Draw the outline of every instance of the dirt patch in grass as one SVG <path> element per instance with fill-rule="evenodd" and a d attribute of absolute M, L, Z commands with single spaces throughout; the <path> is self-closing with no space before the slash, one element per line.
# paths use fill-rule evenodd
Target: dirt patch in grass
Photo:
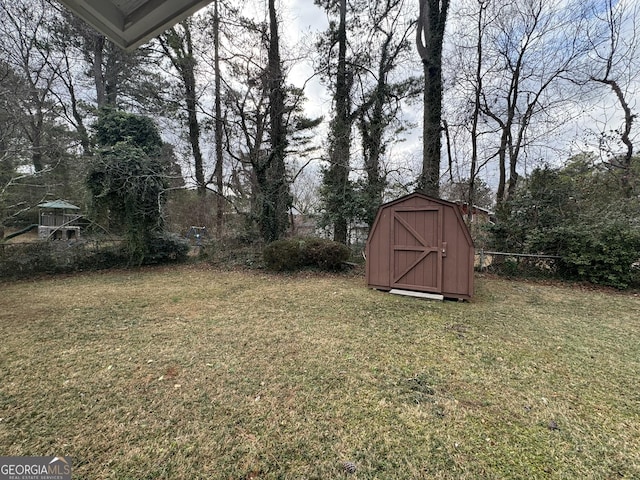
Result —
<path fill-rule="evenodd" d="M 430 302 L 367 290 L 362 277 L 309 274 L 280 275 L 186 267 L 90 274 L 0 285 L 0 326 L 5 334 L 0 349 L 0 450 L 5 455 L 72 455 L 75 478 L 107 479 L 294 478 L 474 479 L 479 478 L 638 478 L 640 472 L 640 399 L 636 383 L 640 369 L 640 298 L 564 287 L 478 278 L 477 295 L 471 303 Z"/>

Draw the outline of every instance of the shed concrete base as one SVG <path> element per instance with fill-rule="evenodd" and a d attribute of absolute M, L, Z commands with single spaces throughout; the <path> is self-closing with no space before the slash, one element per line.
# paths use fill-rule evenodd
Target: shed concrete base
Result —
<path fill-rule="evenodd" d="M 409 296 L 426 299 L 444 301 L 444 295 L 430 293 L 413 291 L 396 289 L 391 289 L 388 293 L 399 295 Z"/>

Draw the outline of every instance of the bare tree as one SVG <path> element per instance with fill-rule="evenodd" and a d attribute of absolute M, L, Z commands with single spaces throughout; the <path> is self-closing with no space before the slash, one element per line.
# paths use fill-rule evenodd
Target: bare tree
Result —
<path fill-rule="evenodd" d="M 456 200 L 472 205 L 477 203 L 476 195 L 480 172 L 497 156 L 487 139 L 495 136 L 496 127 L 488 125 L 488 117 L 482 112 L 485 77 L 490 79 L 495 70 L 492 63 L 497 59 L 487 59 L 486 45 L 489 29 L 496 20 L 495 11 L 489 9 L 489 0 L 469 0 L 458 3 L 457 8 L 451 12 L 456 27 L 451 36 L 451 48 L 448 52 L 447 75 L 451 86 L 448 92 L 451 98 L 461 100 L 449 102 L 445 115 L 448 119 L 444 122 L 449 164 L 449 179 L 447 195 L 451 196 L 451 185 L 459 185 L 463 181 L 467 184 L 465 188 L 456 188 Z M 471 209 L 468 214 L 470 221 L 472 213 Z"/>
<path fill-rule="evenodd" d="M 56 27 L 57 43 L 65 42 L 67 51 L 72 52 L 84 60 L 85 66 L 76 75 L 91 79 L 95 95 L 90 101 L 99 108 L 106 107 L 126 108 L 155 114 L 162 109 L 163 100 L 158 92 L 166 86 L 165 78 L 158 67 L 159 58 L 150 46 L 141 47 L 131 52 L 126 52 L 104 36 L 96 31 L 69 11 L 53 2 L 64 20 Z M 51 0 L 45 0 L 50 4 L 49 8 L 51 11 Z"/>
<path fill-rule="evenodd" d="M 222 236 L 224 220 L 224 186 L 223 165 L 224 161 L 223 148 L 224 128 L 222 114 L 222 92 L 221 88 L 222 84 L 222 72 L 220 64 L 220 41 L 221 37 L 220 18 L 220 0 L 214 0 L 213 20 L 212 25 L 213 29 L 212 33 L 214 45 L 214 111 L 215 153 L 215 165 L 212 179 L 215 179 L 216 191 L 217 195 L 216 200 L 216 230 L 218 237 Z"/>
<path fill-rule="evenodd" d="M 328 48 L 322 61 L 327 77 L 332 85 L 334 113 L 330 125 L 328 156 L 329 164 L 323 174 L 323 186 L 322 190 L 326 215 L 333 226 L 333 239 L 343 243 L 347 242 L 349 218 L 349 209 L 353 204 L 353 186 L 349 180 L 351 147 L 351 135 L 354 118 L 352 114 L 352 90 L 354 79 L 354 62 L 348 63 L 347 15 L 348 11 L 348 0 L 340 0 L 336 2 L 318 2 L 330 13 L 337 16 L 337 23 L 331 23 L 326 43 Z M 334 68 L 330 60 L 337 45 L 337 57 Z"/>
<path fill-rule="evenodd" d="M 479 171 L 479 155 L 478 146 L 479 124 L 481 109 L 481 99 L 483 88 L 483 47 L 485 19 L 487 4 L 486 0 L 478 0 L 478 13 L 476 27 L 476 34 L 477 38 L 476 49 L 476 65 L 473 83 L 473 104 L 471 126 L 470 132 L 472 149 L 471 154 L 471 162 L 469 170 L 469 178 L 466 200 L 468 207 L 468 220 L 471 221 L 473 214 L 473 206 L 476 200 L 475 196 L 476 190 L 476 181 Z"/>
<path fill-rule="evenodd" d="M 26 114 L 21 125 L 23 133 L 30 143 L 31 160 L 34 170 L 38 172 L 44 170 L 46 161 L 44 153 L 47 147 L 46 131 L 47 125 L 56 117 L 55 104 L 52 100 L 52 93 L 60 66 L 60 60 L 54 51 L 46 46 L 48 34 L 47 25 L 52 21 L 44 1 L 34 2 L 20 2 L 0 5 L 0 52 L 13 72 L 21 78 L 24 83 L 23 96 L 18 99 L 23 110 Z"/>
<path fill-rule="evenodd" d="M 640 62 L 639 58 L 640 42 L 638 18 L 639 8 L 637 4 L 608 0 L 593 5 L 591 10 L 596 33 L 589 36 L 591 49 L 584 67 L 586 78 L 581 79 L 583 83 L 591 82 L 609 89 L 615 96 L 618 106 L 622 113 L 622 126 L 614 130 L 609 127 L 609 132 L 603 131 L 600 137 L 601 145 L 605 145 L 613 133 L 622 144 L 622 153 L 608 146 L 604 149 L 610 156 L 609 164 L 623 171 L 622 178 L 624 190 L 630 195 L 632 191 L 631 186 L 631 164 L 634 153 L 632 129 L 637 116 L 633 109 L 632 99 L 635 93 L 633 89 L 636 84 L 640 70 Z"/>
<path fill-rule="evenodd" d="M 58 43 L 58 50 L 62 56 L 62 67 L 59 71 L 59 78 L 66 90 L 66 98 L 63 98 L 63 93 L 53 92 L 56 96 L 65 118 L 76 130 L 84 155 L 89 156 L 92 152 L 86 118 L 87 114 L 82 102 L 78 88 L 78 66 L 73 58 L 73 54 L 67 47 L 66 43 L 63 41 Z"/>
<path fill-rule="evenodd" d="M 485 74 L 481 92 L 481 113 L 495 123 L 499 137 L 496 153 L 498 159 L 499 179 L 497 194 L 497 202 L 499 209 L 515 191 L 519 177 L 519 163 L 531 139 L 534 126 L 547 133 L 556 126 L 554 114 L 575 95 L 575 89 L 564 88 L 577 60 L 586 52 L 586 44 L 580 40 L 584 21 L 579 4 L 568 4 L 561 6 L 549 0 L 525 0 L 521 2 L 497 5 L 489 3 L 490 15 L 495 19 L 487 33 L 487 43 L 484 49 L 490 68 Z"/>
<path fill-rule="evenodd" d="M 278 239 L 285 233 L 288 221 L 288 210 L 291 200 L 289 188 L 290 178 L 285 159 L 287 155 L 290 136 L 298 129 L 299 119 L 295 114 L 300 99 L 289 94 L 294 91 L 285 84 L 286 74 L 280 55 L 278 17 L 274 1 L 268 5 L 268 21 L 258 22 L 242 18 L 232 40 L 230 59 L 226 63 L 229 73 L 222 80 L 227 80 L 225 97 L 228 113 L 225 123 L 225 144 L 228 156 L 237 163 L 231 174 L 231 187 L 240 189 L 249 184 L 251 188 L 251 215 L 259 230 L 261 238 L 268 242 Z M 248 177 L 249 183 L 242 180 Z"/>
<path fill-rule="evenodd" d="M 194 50 L 194 42 L 192 36 L 192 23 L 191 19 L 186 19 L 176 26 L 172 27 L 158 38 L 164 54 L 171 62 L 181 81 L 180 86 L 182 90 L 184 106 L 186 111 L 188 131 L 194 164 L 196 185 L 199 196 L 203 196 L 206 192 L 206 188 L 202 152 L 200 144 L 201 128 L 198 116 L 198 96 L 196 76 L 196 67 L 197 61 Z"/>

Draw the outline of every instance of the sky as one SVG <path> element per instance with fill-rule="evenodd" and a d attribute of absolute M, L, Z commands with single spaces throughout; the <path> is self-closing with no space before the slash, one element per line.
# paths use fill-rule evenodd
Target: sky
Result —
<path fill-rule="evenodd" d="M 296 57 L 295 61 L 288 62 L 289 71 L 287 81 L 298 87 L 304 87 L 307 99 L 306 114 L 310 117 L 324 117 L 325 121 L 318 131 L 316 138 L 319 144 L 326 143 L 328 121 L 331 115 L 332 97 L 318 77 L 314 75 L 313 54 L 315 34 L 327 29 L 329 21 L 326 12 L 314 4 L 314 0 L 281 0 L 278 7 L 281 17 L 282 57 L 286 59 Z M 616 128 L 619 124 L 619 113 L 616 109 L 615 99 L 609 92 L 603 91 L 603 98 L 595 98 L 592 104 L 581 121 L 567 126 L 563 139 L 544 139 L 549 142 L 566 143 L 561 147 L 569 147 L 575 138 L 579 138 L 587 128 Z M 392 145 L 388 154 L 389 162 L 410 170 L 413 177 L 420 169 L 422 152 L 421 129 L 422 106 L 419 102 L 413 106 L 404 108 L 403 116 L 416 126 L 404 134 L 406 141 Z M 261 20 L 266 18 L 267 0 L 237 0 L 238 4 L 243 4 L 247 14 Z M 482 176 L 491 186 L 497 183 L 496 170 L 487 169 Z M 417 15 L 418 0 L 407 1 L 407 7 L 416 10 L 409 15 Z M 421 64 L 418 55 L 414 47 L 416 73 L 420 74 Z M 532 152 L 531 158 L 536 162 L 540 158 L 544 158 L 545 152 Z M 619 4 L 640 5 L 640 0 L 621 0 Z M 449 36 L 455 29 L 450 14 L 448 25 Z M 636 102 L 631 104 L 634 109 L 640 106 L 640 96 L 636 90 Z M 562 160 L 568 154 L 551 154 Z M 358 145 L 354 142 L 353 149 L 356 156 Z M 443 165 L 449 161 L 443 154 Z M 457 6 L 462 5 L 462 0 L 457 0 Z M 605 4 L 604 0 L 594 0 Z M 563 2 L 569 0 L 557 0 Z"/>
<path fill-rule="evenodd" d="M 593 150 L 593 145 L 589 146 L 585 145 L 585 132 L 589 130 L 602 130 L 618 128 L 621 123 L 621 111 L 616 99 L 608 89 L 604 88 L 592 98 L 592 103 L 587 105 L 581 118 L 559 130 L 556 137 L 549 135 L 548 141 L 553 143 L 557 151 L 540 149 L 537 153 L 532 151 L 527 166 L 528 171 L 540 161 L 546 161 L 550 163 L 561 162 L 571 154 L 577 153 L 581 150 Z M 308 39 L 312 34 L 326 29 L 328 24 L 327 14 L 314 4 L 312 0 L 282 0 L 283 12 L 283 31 L 292 45 L 309 43 Z M 422 110 L 419 104 L 414 108 L 404 110 L 404 115 L 417 125 L 409 134 L 406 141 L 395 146 L 395 154 L 404 162 L 413 162 L 413 167 L 417 168 L 416 162 L 421 156 L 421 122 Z M 308 98 L 308 111 L 314 115 L 330 115 L 331 97 L 317 79 L 311 79 L 305 88 Z M 313 73 L 311 62 L 302 60 L 291 69 L 289 80 L 300 87 Z M 630 88 L 631 105 L 635 112 L 640 105 L 640 89 L 637 81 Z M 485 172 L 485 179 L 491 184 L 497 183 L 497 171 Z M 639 8 L 640 0 L 625 0 L 619 4 Z M 448 25 L 449 36 L 456 29 L 450 14 Z M 417 52 L 415 52 L 416 67 L 421 69 Z M 418 1 L 414 1 L 417 16 Z M 447 161 L 443 154 L 443 164 Z"/>
<path fill-rule="evenodd" d="M 287 45 L 294 45 L 293 50 L 301 52 L 307 49 L 313 49 L 314 35 L 327 29 L 329 24 L 329 19 L 325 11 L 314 4 L 313 0 L 282 0 L 281 14 L 283 18 L 281 34 L 287 37 Z M 307 97 L 306 112 L 310 117 L 323 116 L 326 121 L 321 127 L 318 137 L 324 140 L 328 136 L 327 126 L 331 111 L 332 101 L 331 96 L 318 77 L 313 77 L 314 73 L 313 62 L 311 57 L 301 59 L 293 64 L 289 73 L 288 81 L 299 87 L 305 86 L 305 92 Z M 420 120 L 423 111 L 410 110 L 406 109 L 403 113 L 406 118 L 416 124 L 416 128 L 406 133 L 407 140 L 391 146 L 390 157 L 397 158 L 399 162 L 415 171 L 419 168 L 422 146 Z M 416 66 L 422 65 L 416 51 Z M 266 1 L 263 6 L 266 9 Z M 417 0 L 415 3 L 417 11 Z M 354 144 L 354 149 L 358 146 Z"/>
<path fill-rule="evenodd" d="M 327 29 L 329 24 L 328 18 L 325 12 L 314 4 L 312 0 L 283 0 L 283 21 L 281 26 L 283 35 L 286 39 L 286 45 L 291 45 L 290 49 L 294 50 L 291 54 L 296 55 L 295 51 L 302 53 L 308 50 L 313 50 L 314 35 Z M 288 80 L 298 87 L 304 87 L 308 98 L 307 110 L 311 116 L 328 116 L 331 105 L 330 96 L 318 78 L 314 76 L 313 59 L 303 54 L 302 57 L 291 66 Z"/>
<path fill-rule="evenodd" d="M 304 87 L 307 98 L 306 112 L 309 117 L 323 116 L 326 120 L 316 136 L 319 143 L 326 142 L 328 121 L 331 114 L 331 96 L 318 77 L 314 77 L 313 60 L 309 54 L 313 52 L 314 35 L 328 28 L 328 18 L 325 12 L 314 4 L 313 0 L 281 0 L 279 13 L 282 17 L 281 32 L 282 40 L 281 45 L 283 58 L 299 57 L 294 62 L 290 63 L 287 81 L 299 87 Z M 604 90 L 602 98 L 596 98 L 581 121 L 566 126 L 562 134 L 555 137 L 548 136 L 548 142 L 554 142 L 558 149 L 564 149 L 564 153 L 559 153 L 548 150 L 531 151 L 528 159 L 522 161 L 528 172 L 541 161 L 560 162 L 585 145 L 580 140 L 587 128 L 605 128 L 605 125 L 617 127 L 619 123 L 615 107 L 615 100 Z M 422 107 L 419 103 L 413 107 L 404 109 L 403 115 L 416 125 L 407 133 L 405 141 L 392 146 L 389 157 L 399 165 L 417 172 L 420 168 L 422 151 L 421 130 Z M 256 18 L 264 19 L 267 11 L 267 0 L 247 1 L 246 5 L 250 5 Z M 495 188 L 497 184 L 497 167 L 486 169 L 480 177 Z M 415 52 L 416 67 L 421 70 L 417 52 Z M 450 20 L 448 26 L 450 32 L 455 29 Z M 443 169 L 448 160 L 443 153 Z M 640 0 L 627 0 L 632 3 L 639 3 Z M 415 0 L 416 14 L 418 2 Z M 640 106 L 639 102 L 633 106 Z"/>

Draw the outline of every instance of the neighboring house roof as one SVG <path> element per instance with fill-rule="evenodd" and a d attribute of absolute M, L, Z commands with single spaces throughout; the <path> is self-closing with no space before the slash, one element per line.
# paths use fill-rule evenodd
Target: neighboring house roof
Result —
<path fill-rule="evenodd" d="M 80 207 L 74 205 L 67 202 L 63 200 L 56 200 L 42 203 L 37 206 L 41 208 L 57 209 L 76 210 L 80 210 Z"/>
<path fill-rule="evenodd" d="M 213 0 L 57 0 L 120 47 L 129 51 L 134 49 L 192 14 Z"/>
<path fill-rule="evenodd" d="M 474 204 L 472 207 L 474 211 L 483 213 L 489 216 L 492 216 L 496 213 L 486 208 L 478 206 Z"/>
<path fill-rule="evenodd" d="M 471 210 L 474 216 L 479 215 L 479 216 L 487 219 L 491 223 L 495 223 L 495 213 L 487 208 L 481 207 L 474 204 Z M 467 215 L 469 211 L 468 204 L 465 202 L 458 202 L 463 215 Z"/>

